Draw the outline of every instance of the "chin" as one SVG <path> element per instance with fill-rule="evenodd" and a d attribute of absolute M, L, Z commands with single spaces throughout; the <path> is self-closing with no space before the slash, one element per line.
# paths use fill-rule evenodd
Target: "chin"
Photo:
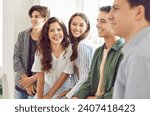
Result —
<path fill-rule="evenodd" d="M 103 37 L 103 34 L 99 34 L 99 37 Z"/>

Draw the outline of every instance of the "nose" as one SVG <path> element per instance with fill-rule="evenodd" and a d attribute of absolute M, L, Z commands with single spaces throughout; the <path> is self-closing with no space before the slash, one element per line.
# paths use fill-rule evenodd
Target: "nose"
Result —
<path fill-rule="evenodd" d="M 31 19 L 31 21 L 34 21 L 35 19 L 36 18 L 32 16 Z"/>
<path fill-rule="evenodd" d="M 97 21 L 96 27 L 99 28 L 100 28 L 102 24 L 101 23 L 100 21 Z"/>
<path fill-rule="evenodd" d="M 108 15 L 108 18 L 110 21 L 113 20 L 112 10 L 111 10 Z"/>
<path fill-rule="evenodd" d="M 77 24 L 75 27 L 76 30 L 79 30 L 80 28 L 79 24 L 78 26 Z"/>
<path fill-rule="evenodd" d="M 54 33 L 57 34 L 58 34 L 58 30 L 55 30 Z"/>
<path fill-rule="evenodd" d="M 100 28 L 100 23 L 97 22 L 96 27 L 99 28 Z"/>

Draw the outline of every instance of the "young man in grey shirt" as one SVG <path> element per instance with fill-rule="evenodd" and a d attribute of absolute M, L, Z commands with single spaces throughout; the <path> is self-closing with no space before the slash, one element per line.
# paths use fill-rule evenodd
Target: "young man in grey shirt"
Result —
<path fill-rule="evenodd" d="M 119 68 L 117 76 L 115 85 L 114 90 L 113 98 L 122 99 L 150 99 L 150 91 L 149 93 L 150 87 L 150 0 L 114 0 L 113 6 L 111 11 L 109 15 L 109 17 L 112 23 L 114 31 L 115 31 L 116 35 L 123 37 L 127 43 L 126 44 L 123 49 L 123 52 L 124 56 Z"/>

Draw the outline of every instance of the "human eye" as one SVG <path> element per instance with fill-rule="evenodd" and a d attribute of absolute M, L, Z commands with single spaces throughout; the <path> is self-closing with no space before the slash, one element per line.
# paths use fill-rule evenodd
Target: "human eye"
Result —
<path fill-rule="evenodd" d="M 49 32 L 54 32 L 54 29 L 49 29 Z"/>
<path fill-rule="evenodd" d="M 60 28 L 58 28 L 57 31 L 59 31 L 59 32 L 63 30 Z"/>
<path fill-rule="evenodd" d="M 113 6 L 112 9 L 114 11 L 119 10 L 119 7 L 115 6 Z"/>
<path fill-rule="evenodd" d="M 76 23 L 72 23 L 73 26 L 77 26 L 77 24 Z"/>
<path fill-rule="evenodd" d="M 84 27 L 84 24 L 80 24 L 80 27 Z"/>
<path fill-rule="evenodd" d="M 102 24 L 106 23 L 106 20 L 105 19 L 101 19 L 99 22 Z"/>

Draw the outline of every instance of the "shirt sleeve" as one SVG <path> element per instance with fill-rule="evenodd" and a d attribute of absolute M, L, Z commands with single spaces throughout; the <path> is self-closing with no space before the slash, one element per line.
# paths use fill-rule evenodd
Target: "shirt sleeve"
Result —
<path fill-rule="evenodd" d="M 25 69 L 24 65 L 23 67 L 22 58 L 22 56 L 23 52 L 22 54 L 23 50 L 23 39 L 22 32 L 18 34 L 18 39 L 15 45 L 13 59 L 13 67 L 15 72 L 18 72 L 19 76 L 20 75 L 26 72 Z"/>
<path fill-rule="evenodd" d="M 83 83 L 87 80 L 90 66 L 93 53 L 92 49 L 91 47 L 86 45 L 87 44 L 79 44 L 78 49 L 79 67 L 78 65 L 79 71 L 79 79 L 77 83 L 75 85 L 66 96 L 66 97 L 71 98 L 79 89 Z"/>

